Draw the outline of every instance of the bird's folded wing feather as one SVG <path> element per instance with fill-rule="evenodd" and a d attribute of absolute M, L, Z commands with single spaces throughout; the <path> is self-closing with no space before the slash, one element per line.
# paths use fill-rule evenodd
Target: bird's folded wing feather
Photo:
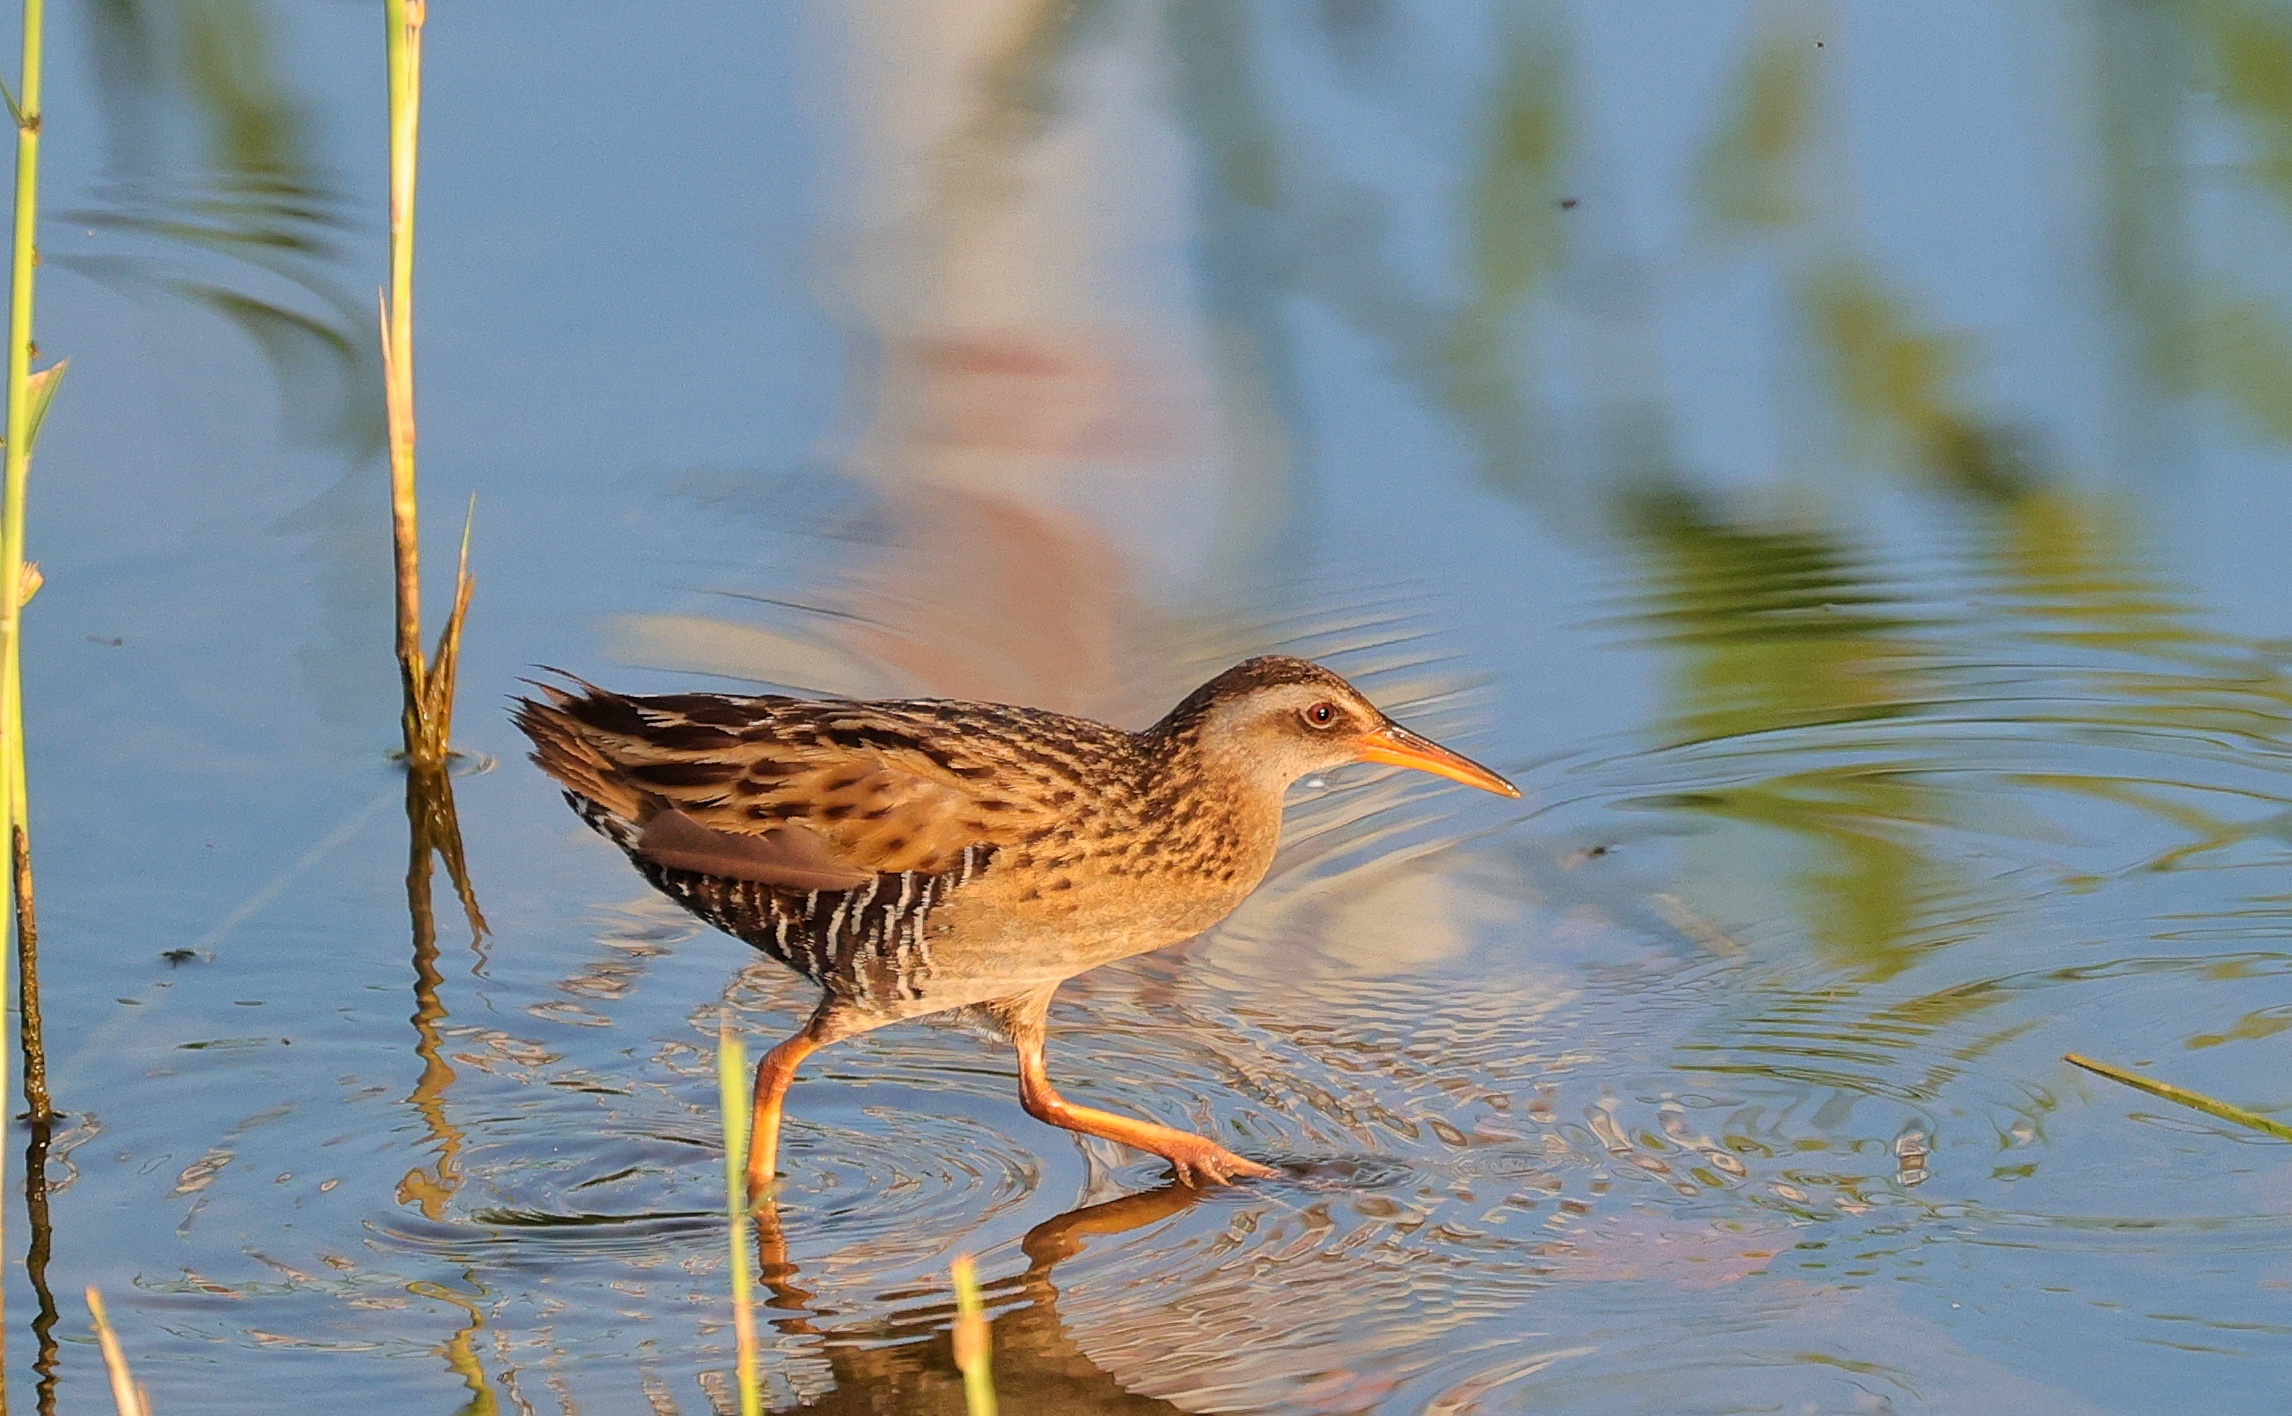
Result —
<path fill-rule="evenodd" d="M 975 743 L 898 706 L 706 695 L 635 697 L 590 688 L 582 695 L 543 685 L 548 702 L 521 702 L 516 719 L 535 743 L 534 761 L 571 790 L 637 827 L 635 851 L 661 865 L 806 890 L 850 888 L 876 874 L 951 870 L 969 847 L 1007 845 L 1028 838 L 1050 822 L 1052 812 L 1019 775 L 988 759 Z"/>
<path fill-rule="evenodd" d="M 639 830 L 636 853 L 664 867 L 729 878 L 756 880 L 793 889 L 844 890 L 866 883 L 874 874 L 844 865 L 816 834 L 797 824 L 754 834 L 722 831 L 709 827 L 676 807 L 656 810 Z"/>

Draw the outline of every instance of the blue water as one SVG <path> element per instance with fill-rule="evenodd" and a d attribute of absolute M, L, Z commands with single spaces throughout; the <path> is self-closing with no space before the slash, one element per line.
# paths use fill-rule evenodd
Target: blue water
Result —
<path fill-rule="evenodd" d="M 761 1048 L 810 1008 L 800 983 L 656 899 L 526 763 L 501 707 L 536 663 L 631 688 L 735 686 L 1004 698 L 1143 724 L 1227 661 L 1273 647 L 1327 659 L 1412 724 L 1516 777 L 1521 803 L 1365 770 L 1300 787 L 1275 876 L 1199 942 L 1077 979 L 1053 1014 L 1052 1068 L 1072 1096 L 1212 1133 L 1292 1177 L 1198 1196 L 1162 1188 L 1161 1165 L 1029 1121 L 1001 1044 L 954 1027 L 892 1028 L 822 1054 L 792 1093 L 778 1223 L 767 1236 L 766 1391 L 776 1409 L 957 1412 L 946 1266 L 970 1252 L 988 1283 L 1006 1411 L 2129 1412 L 2269 1408 L 2292 1364 L 2292 1175 L 2282 1143 L 2077 1071 L 2073 1050 L 2281 1115 L 2292 966 L 2292 481 L 2292 7 L 2107 5 L 1015 4 L 977 0 L 652 7 L 436 6 L 429 28 L 416 319 L 431 624 L 469 497 L 478 588 L 461 673 L 459 819 L 490 935 L 475 943 L 440 870 L 429 944 L 408 915 L 372 292 L 382 279 L 380 19 L 364 5 L 111 0 L 55 17 L 39 343 L 72 361 L 35 469 L 26 672 L 46 1022 L 60 1122 L 46 1159 L 54 1356 L 20 1262 L 5 1293 L 11 1395 L 100 1410 L 107 1390 L 79 1295 L 97 1285 L 158 1412 L 300 1409 L 328 1390 L 396 1411 L 727 1411 L 732 1351 L 713 1049 L 722 1010 Z"/>

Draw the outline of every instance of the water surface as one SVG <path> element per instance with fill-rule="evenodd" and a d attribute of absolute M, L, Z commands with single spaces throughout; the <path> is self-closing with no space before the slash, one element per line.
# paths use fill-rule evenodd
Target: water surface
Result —
<path fill-rule="evenodd" d="M 32 537 L 49 582 L 26 624 L 47 1024 L 62 1124 L 44 1150 L 46 1262 L 9 1274 L 9 1375 L 74 1410 L 105 1399 L 77 1294 L 100 1285 L 158 1411 L 299 1409 L 321 1390 L 399 1411 L 733 1410 L 713 1037 L 723 1011 L 761 1048 L 810 1009 L 800 983 L 654 897 L 524 761 L 502 703 L 538 662 L 618 685 L 991 696 L 1143 724 L 1231 659 L 1273 649 L 1325 658 L 1413 725 L 1515 776 L 1521 803 L 1364 768 L 1300 786 L 1274 876 L 1210 936 L 1075 980 L 1054 1012 L 1052 1068 L 1071 1095 L 1213 1133 L 1287 1178 L 1195 1195 L 1152 1162 L 1026 1119 L 1003 1045 L 953 1025 L 891 1028 L 821 1054 L 792 1093 L 781 1203 L 764 1236 L 769 1398 L 780 1410 L 956 1412 L 946 1265 L 971 1252 L 989 1281 L 1004 1409 L 1030 1412 L 2139 1411 L 2265 1407 L 2292 1361 L 2292 1175 L 2281 1144 L 2074 1071 L 2084 1051 L 2268 1111 L 2283 1108 L 2291 939 L 2292 408 L 2292 11 L 2273 4 L 1995 6 L 961 3 L 432 10 L 419 283 L 423 464 L 433 566 L 477 495 L 457 796 L 482 939 L 437 875 L 429 918 L 409 917 L 373 337 L 382 145 L 379 24 L 360 7 L 211 0 L 68 11 L 51 96 L 42 348 L 75 361 L 43 442 Z"/>

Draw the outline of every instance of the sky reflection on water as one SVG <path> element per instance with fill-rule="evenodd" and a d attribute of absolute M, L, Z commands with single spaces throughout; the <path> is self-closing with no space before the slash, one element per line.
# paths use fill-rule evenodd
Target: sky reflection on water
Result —
<path fill-rule="evenodd" d="M 1325 657 L 1410 721 L 1517 777 L 1518 805 L 1370 772 L 1305 786 L 1268 886 L 1204 941 L 1077 979 L 1057 1010 L 1056 1065 L 1074 1094 L 1210 1131 L 1293 1178 L 1201 1197 L 1157 1189 L 1158 1167 L 1028 1122 L 998 1049 L 955 1027 L 894 1028 L 824 1053 L 792 1094 L 785 1193 L 765 1250 L 774 1403 L 824 1411 L 958 1411 L 943 1275 L 955 1252 L 982 1256 L 1007 1409 L 1043 1411 L 2132 1411 L 2257 1405 L 2280 1387 L 2292 1240 L 2281 1146 L 2075 1073 L 2059 1054 L 2086 1050 L 2261 1109 L 2279 1107 L 2288 924 L 2292 334 L 2292 11 L 2276 4 L 1979 6 L 982 3 L 919 0 L 587 14 L 502 5 L 432 13 L 420 292 L 425 480 L 435 509 L 477 492 L 477 595 L 463 672 L 461 827 L 491 936 L 473 946 L 450 903 L 409 942 L 397 782 L 372 326 L 358 291 L 379 274 L 380 68 L 373 15 L 255 0 L 103 0 L 72 17 L 78 65 L 55 76 L 44 342 L 77 371 L 47 430 L 33 531 L 50 583 L 28 625 L 51 1054 L 65 1124 L 46 1156 L 56 1289 L 100 1283 L 160 1410 L 247 1410 L 330 1383 L 409 1410 L 729 1409 L 711 1038 L 722 1005 L 758 1040 L 792 1029 L 806 990 L 652 898 L 559 807 L 493 704 L 536 661 L 635 686 L 762 681 L 817 691 L 1006 697 L 1143 724 L 1225 661 L 1271 647 Z M 64 1299 L 62 1384 L 95 1398 L 101 1375 Z"/>

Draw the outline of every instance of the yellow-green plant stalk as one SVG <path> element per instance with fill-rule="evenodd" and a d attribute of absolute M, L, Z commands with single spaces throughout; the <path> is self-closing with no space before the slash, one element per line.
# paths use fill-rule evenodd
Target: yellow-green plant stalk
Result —
<path fill-rule="evenodd" d="M 972 1260 L 968 1255 L 955 1257 L 951 1269 L 951 1280 L 956 1295 L 958 1314 L 951 1335 L 955 1363 L 964 1378 L 967 1416 L 997 1416 L 998 1406 L 992 1379 L 990 1325 L 985 1316 L 983 1299 Z"/>
<path fill-rule="evenodd" d="M 148 1396 L 140 1385 L 134 1381 L 121 1346 L 109 1323 L 103 1302 L 97 1289 L 91 1286 L 85 1292 L 111 1385 L 118 1416 L 151 1416 Z"/>
<path fill-rule="evenodd" d="M 389 281 L 381 303 L 381 331 L 391 483 L 396 610 L 396 646 L 403 687 L 402 723 L 407 761 L 415 769 L 441 770 L 447 758 L 460 634 L 472 586 L 467 567 L 468 524 L 465 529 L 454 607 L 442 629 L 435 657 L 425 660 L 422 645 L 415 420 L 412 282 L 421 87 L 422 34 L 427 0 L 385 0 L 389 110 Z"/>
<path fill-rule="evenodd" d="M 2292 1126 L 2226 1102 L 2077 1054 L 2071 1053 L 2063 1058 L 2071 1064 L 2164 1099 L 2277 1137 L 2292 1140 Z"/>
<path fill-rule="evenodd" d="M 34 285 L 37 265 L 38 165 L 41 119 L 44 16 L 43 0 L 24 0 L 21 93 L 8 101 L 17 127 L 16 177 L 12 244 L 9 342 L 7 358 L 8 399 L 4 451 L 4 490 L 0 490 L 0 741 L 0 771 L 6 778 L 5 802 L 11 828 L 23 824 L 18 803 L 24 799 L 20 684 L 20 626 L 27 585 L 24 573 L 24 513 L 31 451 L 38 424 L 62 367 L 33 375 Z"/>
<path fill-rule="evenodd" d="M 30 923 L 27 793 L 20 677 L 22 608 L 39 583 L 24 561 L 24 520 L 30 456 L 39 425 L 63 366 L 33 374 L 34 285 L 37 264 L 38 162 L 43 96 L 44 0 L 24 0 L 19 93 L 5 96 L 17 133 L 15 197 L 12 230 L 5 448 L 0 450 L 0 814 L 5 820 L 9 868 L 0 874 L 0 885 L 22 927 Z M 0 1096 L 5 1096 L 6 1056 L 0 1049 Z M 0 953 L 0 998 L 5 998 L 7 965 Z M 36 1114 L 46 1111 L 44 1095 L 31 1108 Z"/>
<path fill-rule="evenodd" d="M 749 1250 L 750 1231 L 745 1166 L 750 1115 L 746 1093 L 747 1063 L 744 1044 L 726 1022 L 720 1022 L 718 1072 L 726 1152 L 726 1177 L 740 1409 L 743 1416 L 762 1416 L 762 1403 Z"/>

